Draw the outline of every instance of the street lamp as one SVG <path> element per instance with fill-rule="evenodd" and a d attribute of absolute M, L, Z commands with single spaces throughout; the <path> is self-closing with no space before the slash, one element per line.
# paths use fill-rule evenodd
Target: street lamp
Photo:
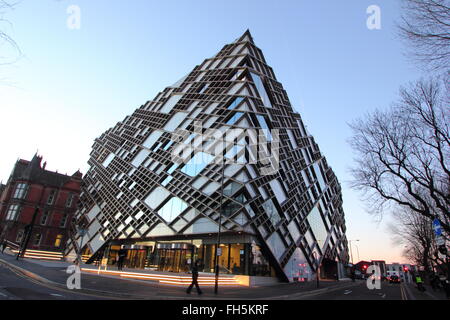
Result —
<path fill-rule="evenodd" d="M 226 144 L 224 141 L 223 145 L 223 149 L 222 154 L 223 152 L 222 161 L 222 166 L 221 189 L 221 194 L 219 210 L 219 219 L 218 234 L 216 247 L 215 264 L 215 288 L 214 290 L 215 294 L 218 294 L 219 270 L 219 253 L 221 256 L 221 250 L 220 246 L 221 238 L 221 234 L 222 212 L 223 207 L 224 189 L 224 181 L 225 175 L 226 157 L 225 159 L 226 151 Z"/>
<path fill-rule="evenodd" d="M 319 260 L 317 256 L 317 252 L 315 251 L 313 251 L 313 256 L 316 262 L 317 267 L 316 270 L 316 280 L 317 288 L 319 288 L 319 275 L 320 269 Z"/>
<path fill-rule="evenodd" d="M 355 246 L 357 250 L 358 261 L 360 261 L 359 249 L 357 245 L 355 243 Z"/>
<path fill-rule="evenodd" d="M 86 236 L 87 230 L 87 229 L 82 228 L 79 226 L 77 226 L 77 232 L 81 238 L 80 245 L 77 251 L 77 260 L 78 266 L 81 266 L 82 262 L 81 252 L 83 247 L 83 242 L 85 234 Z"/>
<path fill-rule="evenodd" d="M 352 241 L 354 242 L 358 242 L 361 240 L 357 239 L 355 240 L 348 240 L 350 246 L 351 260 L 352 265 L 353 265 L 353 261 L 352 248 Z M 359 260 L 359 257 L 358 258 Z"/>
<path fill-rule="evenodd" d="M 35 222 L 39 213 L 40 206 L 43 205 L 42 202 L 45 190 L 47 189 L 46 185 L 43 185 L 43 187 L 41 190 L 39 201 L 36 205 L 35 208 L 30 224 L 26 225 L 24 229 L 24 238 L 18 251 L 16 258 L 18 261 L 20 257 L 24 257 L 26 253 L 27 248 L 32 235 Z"/>

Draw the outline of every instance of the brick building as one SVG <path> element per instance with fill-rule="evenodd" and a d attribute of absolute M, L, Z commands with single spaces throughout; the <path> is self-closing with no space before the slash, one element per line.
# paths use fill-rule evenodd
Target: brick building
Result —
<path fill-rule="evenodd" d="M 6 185 L 0 188 L 0 239 L 6 238 L 11 244 L 19 246 L 24 240 L 26 235 L 26 226 L 33 225 L 27 249 L 53 251 L 60 251 L 64 250 L 68 237 L 69 225 L 77 206 L 79 197 L 82 174 L 78 171 L 70 176 L 46 170 L 46 163 L 41 164 L 42 156 L 35 155 L 31 161 L 21 159 L 17 161 Z M 36 207 L 39 209 L 35 215 Z"/>

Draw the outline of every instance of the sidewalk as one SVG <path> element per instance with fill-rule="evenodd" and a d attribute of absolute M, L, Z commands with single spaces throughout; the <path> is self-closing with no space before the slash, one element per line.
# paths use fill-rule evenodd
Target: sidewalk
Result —
<path fill-rule="evenodd" d="M 422 292 L 419 291 L 415 283 L 406 283 L 408 284 L 404 284 L 404 286 L 406 290 L 408 295 L 408 299 L 413 300 L 447 300 L 445 292 L 442 290 L 438 290 L 434 291 L 431 286 L 427 285 L 424 285 L 426 291 Z"/>
<path fill-rule="evenodd" d="M 82 273 L 81 278 L 82 290 L 77 290 L 77 293 L 99 296 L 115 299 L 148 299 L 152 300 L 167 299 L 191 299 L 209 300 L 216 299 L 237 300 L 268 299 L 279 300 L 294 299 L 306 296 L 347 288 L 358 284 L 347 281 L 338 282 L 332 281 L 324 281 L 320 283 L 320 288 L 316 289 L 316 282 L 281 284 L 268 287 L 219 287 L 219 294 L 215 296 L 213 287 L 203 287 L 203 296 L 197 296 L 195 291 L 190 295 L 186 295 L 184 287 L 176 286 L 168 286 L 153 282 L 131 279 L 126 279 L 111 275 L 106 276 L 102 275 Z M 66 282 L 69 276 L 65 271 L 70 264 L 65 262 L 50 262 L 25 259 L 17 261 L 13 255 L 7 254 L 0 255 L 0 262 L 20 273 L 44 285 L 56 287 L 61 290 L 67 290 Z"/>

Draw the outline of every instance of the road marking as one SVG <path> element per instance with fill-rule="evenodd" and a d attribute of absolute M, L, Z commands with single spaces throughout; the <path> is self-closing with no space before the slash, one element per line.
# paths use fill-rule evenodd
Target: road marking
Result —
<path fill-rule="evenodd" d="M 7 295 L 0 292 L 0 295 L 4 297 L 9 297 Z"/>
<path fill-rule="evenodd" d="M 347 290 L 343 293 L 346 295 L 352 293 L 352 290 Z"/>
<path fill-rule="evenodd" d="M 58 294 L 49 294 L 52 296 L 59 297 L 64 297 L 62 295 Z"/>
<path fill-rule="evenodd" d="M 401 283 L 400 287 L 401 295 L 402 300 L 408 300 L 405 290 L 405 289 Z"/>

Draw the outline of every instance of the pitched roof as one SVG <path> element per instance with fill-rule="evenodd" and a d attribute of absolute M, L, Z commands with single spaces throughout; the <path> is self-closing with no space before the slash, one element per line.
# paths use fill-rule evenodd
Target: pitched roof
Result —
<path fill-rule="evenodd" d="M 51 187 L 60 187 L 68 182 L 73 179 L 81 179 L 79 170 L 71 176 L 59 173 L 46 170 L 41 165 L 42 157 L 35 155 L 31 161 L 21 159 L 17 161 L 12 173 L 10 179 L 17 180 L 22 180 L 44 184 Z"/>

